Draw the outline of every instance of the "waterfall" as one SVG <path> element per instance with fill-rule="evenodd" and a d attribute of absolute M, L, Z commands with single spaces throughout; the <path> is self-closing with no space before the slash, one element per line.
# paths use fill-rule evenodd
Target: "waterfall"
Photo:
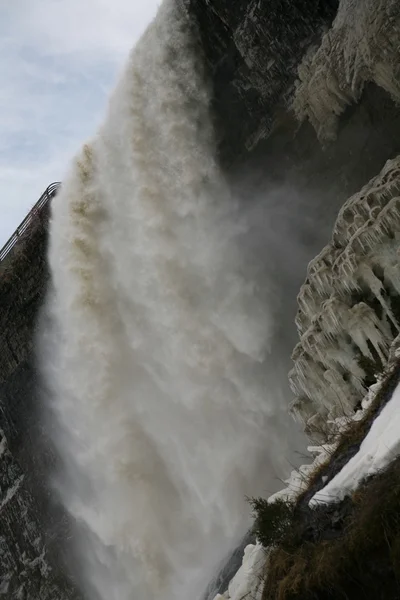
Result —
<path fill-rule="evenodd" d="M 55 485 L 65 506 L 76 524 L 76 548 L 81 578 L 87 598 L 99 600 L 179 600 L 200 599 L 218 565 L 241 538 L 251 521 L 246 496 L 275 491 L 278 477 L 288 474 L 287 449 L 293 444 L 285 433 L 287 390 L 284 380 L 288 361 L 280 369 L 276 355 L 279 308 L 275 287 L 263 266 L 269 256 L 258 256 L 242 241 L 252 236 L 252 221 L 218 168 L 214 132 L 210 115 L 210 95 L 202 55 L 185 10 L 172 0 L 167 0 L 133 51 L 110 102 L 104 124 L 75 158 L 53 206 L 50 227 L 49 261 L 52 281 L 46 309 L 50 327 L 42 336 L 44 373 L 51 392 L 50 405 L 55 444 L 62 463 Z"/>

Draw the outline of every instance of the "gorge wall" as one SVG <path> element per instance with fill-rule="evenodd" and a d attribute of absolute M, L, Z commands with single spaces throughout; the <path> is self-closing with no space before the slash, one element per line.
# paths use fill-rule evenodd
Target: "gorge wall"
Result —
<path fill-rule="evenodd" d="M 40 418 L 40 384 L 34 347 L 36 340 L 39 312 L 44 301 L 48 279 L 46 252 L 47 243 L 48 205 L 33 217 L 28 228 L 0 265 L 0 430 L 1 434 L 0 451 L 0 594 L 6 598 L 77 598 L 72 582 L 60 572 L 58 539 L 65 539 L 68 529 L 65 517 L 54 506 L 47 482 L 49 469 L 54 463 L 54 456 Z"/>

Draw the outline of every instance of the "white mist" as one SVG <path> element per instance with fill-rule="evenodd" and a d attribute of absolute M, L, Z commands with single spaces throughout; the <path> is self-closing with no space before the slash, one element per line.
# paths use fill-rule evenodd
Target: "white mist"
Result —
<path fill-rule="evenodd" d="M 285 388 L 282 375 L 268 367 L 276 318 L 273 286 L 261 266 L 269 257 L 259 255 L 260 269 L 238 243 L 252 232 L 244 210 L 230 194 L 217 165 L 202 58 L 184 11 L 167 0 L 131 55 L 129 63 L 112 98 L 104 125 L 75 161 L 52 208 L 49 258 L 53 284 L 48 310 L 53 325 L 45 359 L 45 373 L 52 391 L 56 444 L 64 466 L 58 478 L 59 496 L 77 523 L 79 559 L 88 597 L 103 600 L 198 600 L 219 563 L 245 532 L 249 524 L 249 508 L 244 497 L 276 489 L 276 477 L 285 475 L 288 442 L 284 432 Z"/>

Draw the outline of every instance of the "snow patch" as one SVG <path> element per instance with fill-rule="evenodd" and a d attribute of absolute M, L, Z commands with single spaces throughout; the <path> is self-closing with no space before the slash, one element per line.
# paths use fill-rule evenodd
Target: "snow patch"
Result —
<path fill-rule="evenodd" d="M 349 460 L 340 472 L 321 490 L 314 495 L 310 502 L 310 506 L 314 506 L 320 503 L 328 503 L 334 501 L 341 501 L 355 490 L 365 478 L 375 475 L 389 465 L 390 462 L 400 454 L 400 384 L 395 390 L 390 400 L 383 408 L 381 412 L 375 419 L 368 434 L 363 441 L 357 454 Z M 372 400 L 368 399 L 364 405 L 369 406 Z"/>
<path fill-rule="evenodd" d="M 229 584 L 228 589 L 224 594 L 217 594 L 213 600 L 242 600 L 245 598 L 251 598 L 251 600 L 260 600 L 262 593 L 262 585 L 264 570 L 266 563 L 268 552 L 260 543 L 247 545 L 244 551 L 242 565 L 237 572 Z"/>

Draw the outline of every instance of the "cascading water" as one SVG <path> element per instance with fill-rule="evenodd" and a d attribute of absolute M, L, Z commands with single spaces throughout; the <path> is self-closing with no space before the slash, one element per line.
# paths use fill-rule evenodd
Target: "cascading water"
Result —
<path fill-rule="evenodd" d="M 64 464 L 57 481 L 61 499 L 77 523 L 80 563 L 88 597 L 104 600 L 179 600 L 200 598 L 216 568 L 249 526 L 249 510 L 244 496 L 274 491 L 276 477 L 287 474 L 287 455 L 285 379 L 287 360 L 280 371 L 271 352 L 279 313 L 275 291 L 263 267 L 268 260 L 240 243 L 253 234 L 251 220 L 239 200 L 233 197 L 217 165 L 202 57 L 186 14 L 174 1 L 167 0 L 131 55 L 129 63 L 112 98 L 104 125 L 77 157 L 52 208 L 49 259 L 53 283 L 46 310 L 52 325 L 45 338 L 44 372 L 50 387 L 55 443 Z"/>

